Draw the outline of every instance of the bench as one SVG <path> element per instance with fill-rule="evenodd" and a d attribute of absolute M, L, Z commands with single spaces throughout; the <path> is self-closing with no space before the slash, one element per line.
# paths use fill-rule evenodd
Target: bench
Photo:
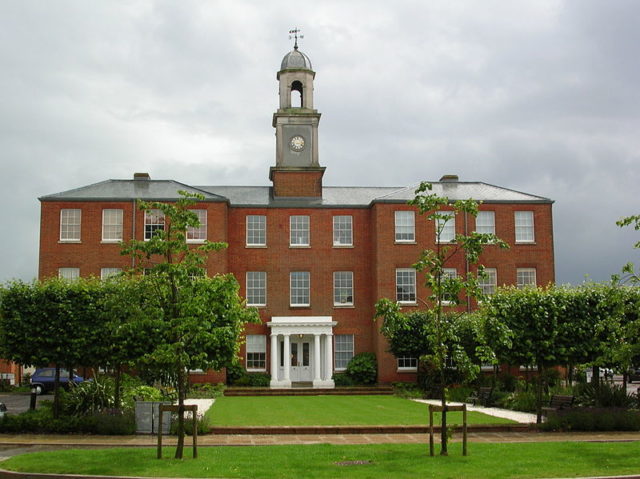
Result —
<path fill-rule="evenodd" d="M 542 414 L 546 416 L 550 412 L 555 412 L 562 409 L 571 407 L 574 401 L 575 397 L 572 395 L 563 395 L 555 394 L 551 396 L 548 407 L 542 407 Z"/>
<path fill-rule="evenodd" d="M 470 403 L 474 405 L 478 404 L 478 403 L 487 408 L 491 404 L 492 388 L 490 387 L 479 387 L 478 391 L 474 391 L 466 400 L 465 402 Z"/>

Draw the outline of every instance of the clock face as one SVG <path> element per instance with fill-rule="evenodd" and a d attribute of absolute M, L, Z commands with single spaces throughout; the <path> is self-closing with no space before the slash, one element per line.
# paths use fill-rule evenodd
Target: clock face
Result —
<path fill-rule="evenodd" d="M 290 149 L 296 152 L 299 152 L 303 150 L 305 145 L 305 141 L 303 137 L 299 135 L 295 135 L 297 136 L 293 136 L 290 140 Z"/>

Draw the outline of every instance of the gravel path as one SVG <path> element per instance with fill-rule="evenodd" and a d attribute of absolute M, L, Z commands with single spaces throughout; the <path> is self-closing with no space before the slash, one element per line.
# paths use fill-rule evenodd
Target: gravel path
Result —
<path fill-rule="evenodd" d="M 536 415 L 534 414 L 497 408 L 476 406 L 467 404 L 467 410 L 470 411 L 480 412 L 489 415 L 497 417 L 509 419 L 521 423 L 527 424 L 536 422 Z M 440 400 L 426 399 L 428 400 L 420 399 L 415 399 L 415 401 L 427 404 L 437 405 L 441 404 Z M 451 402 L 447 404 L 458 406 L 464 404 L 457 402 Z"/>

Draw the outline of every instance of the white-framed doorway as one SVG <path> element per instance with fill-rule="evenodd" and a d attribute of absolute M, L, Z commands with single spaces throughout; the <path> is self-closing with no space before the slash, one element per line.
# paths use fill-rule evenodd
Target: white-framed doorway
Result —
<path fill-rule="evenodd" d="M 270 351 L 270 358 L 271 388 L 291 388 L 293 383 L 311 383 L 314 388 L 333 388 L 333 328 L 337 323 L 327 316 L 321 317 L 306 317 L 273 317 L 267 325 L 271 330 Z"/>

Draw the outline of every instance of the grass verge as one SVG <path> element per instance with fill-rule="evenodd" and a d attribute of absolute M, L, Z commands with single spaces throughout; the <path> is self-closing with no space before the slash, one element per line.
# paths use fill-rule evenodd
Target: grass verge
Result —
<path fill-rule="evenodd" d="M 166 459 L 155 460 L 155 449 L 122 448 L 99 450 L 67 450 L 33 453 L 14 457 L 2 463 L 2 468 L 18 471 L 67 474 L 85 474 L 160 477 L 203 477 L 268 479 L 275 478 L 391 478 L 398 479 L 424 477 L 435 479 L 473 478 L 478 479 L 521 479 L 547 477 L 569 477 L 631 474 L 640 471 L 640 457 L 637 453 L 640 442 L 593 443 L 579 442 L 557 443 L 502 443 L 498 444 L 470 443 L 469 456 L 462 456 L 460 443 L 450 444 L 450 457 L 428 457 L 426 445 L 412 444 L 350 445 L 331 445 L 224 447 L 199 448 L 199 459 L 169 460 L 173 448 L 166 448 Z"/>
<path fill-rule="evenodd" d="M 373 396 L 271 396 L 249 397 L 219 397 L 210 410 L 214 426 L 331 426 L 354 425 L 426 425 L 428 421 L 428 405 L 393 396 Z M 467 416 L 468 424 L 510 424 L 514 421 L 470 411 Z M 462 413 L 454 412 L 447 415 L 449 425 L 462 424 Z M 436 423 L 440 425 L 440 416 L 436 415 Z"/>

